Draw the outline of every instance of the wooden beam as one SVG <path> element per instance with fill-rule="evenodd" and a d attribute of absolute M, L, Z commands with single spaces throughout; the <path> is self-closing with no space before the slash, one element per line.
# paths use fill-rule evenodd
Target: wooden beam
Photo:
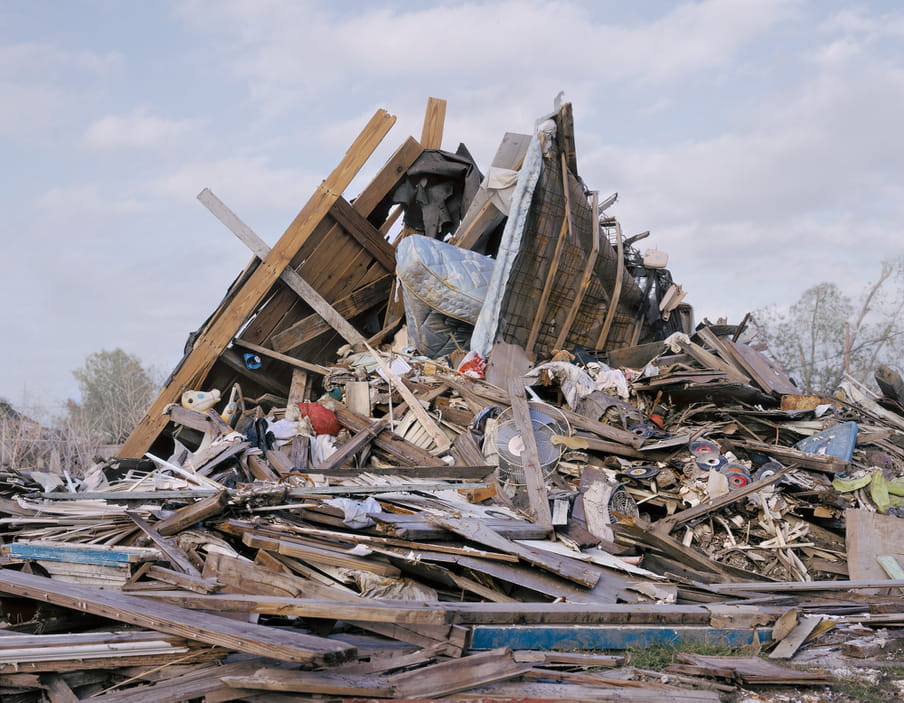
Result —
<path fill-rule="evenodd" d="M 555 344 L 555 348 L 562 349 L 568 335 L 588 289 L 598 256 L 600 248 L 600 235 L 598 196 L 598 192 L 593 190 L 592 197 L 591 251 L 584 268 L 578 289 L 561 330 Z"/>
<path fill-rule="evenodd" d="M 601 571 L 596 566 L 587 564 L 581 561 L 549 552 L 531 548 L 503 537 L 477 520 L 442 516 L 428 516 L 431 521 L 465 538 L 505 553 L 514 554 L 524 561 L 588 588 L 594 587 L 600 579 Z"/>
<path fill-rule="evenodd" d="M 149 537 L 165 556 L 170 563 L 182 572 L 191 576 L 201 576 L 200 571 L 193 565 L 184 551 L 169 540 L 160 534 L 138 514 L 130 511 L 126 511 L 126 515 Z"/>
<path fill-rule="evenodd" d="M 161 536 L 172 536 L 193 525 L 223 512 L 229 502 L 229 494 L 224 490 L 214 495 L 178 509 L 165 518 L 157 522 L 154 527 Z"/>
<path fill-rule="evenodd" d="M 569 240 L 574 241 L 571 211 L 570 187 L 564 152 L 561 156 L 561 173 L 564 195 L 564 212 L 563 219 L 545 281 L 525 347 L 528 352 L 533 352 L 534 348 L 545 313 L 555 277 L 559 266 L 566 233 Z"/>
<path fill-rule="evenodd" d="M 10 569 L 0 569 L 0 591 L 124 622 L 239 651 L 301 663 L 334 664 L 354 658 L 357 652 L 354 647 L 323 638 L 242 622 L 211 614 L 197 612 L 164 604 L 151 605 L 146 599 L 59 581 L 44 577 L 16 572 Z"/>
<path fill-rule="evenodd" d="M 202 381 L 218 357 L 239 331 L 255 308 L 261 303 L 292 258 L 320 223 L 394 124 L 396 118 L 384 110 L 378 110 L 353 143 L 340 163 L 318 188 L 262 262 L 248 278 L 241 289 L 222 311 L 216 321 L 203 331 L 120 450 L 119 457 L 141 457 L 146 453 L 168 422 L 163 410 L 171 403 L 177 402 L 182 393 Z"/>
<path fill-rule="evenodd" d="M 552 528 L 552 520 L 547 491 L 536 444 L 528 403 L 526 399 L 523 378 L 516 376 L 509 378 L 509 393 L 513 417 L 524 447 L 520 458 L 525 479 L 527 496 L 533 519 L 541 527 Z"/>
<path fill-rule="evenodd" d="M 363 285 L 339 300 L 333 306 L 343 318 L 350 319 L 388 300 L 394 279 L 394 273 L 387 273 L 371 283 Z M 275 350 L 285 353 L 333 329 L 316 313 L 299 320 L 280 332 L 273 335 L 269 341 Z"/>
<path fill-rule="evenodd" d="M 302 370 L 309 371 L 325 376 L 329 374 L 329 369 L 320 365 L 308 363 L 296 358 L 241 339 L 236 337 L 234 344 L 285 363 Z"/>
<path fill-rule="evenodd" d="M 356 433 L 340 447 L 325 459 L 316 469 L 319 474 L 334 471 L 345 464 L 351 457 L 362 449 L 378 434 L 388 427 L 389 423 L 388 418 L 383 418 Z"/>
<path fill-rule="evenodd" d="M 596 347 L 599 350 L 603 350 L 607 341 L 611 327 L 616 314 L 621 292 L 625 266 L 624 261 L 624 252 L 623 239 L 620 224 L 616 221 L 615 225 L 616 229 L 616 246 L 617 266 L 616 279 L 613 291 L 610 297 L 607 314 L 597 340 Z"/>
<path fill-rule="evenodd" d="M 437 458 L 430 453 L 396 435 L 389 429 L 385 429 L 376 436 L 373 441 L 375 445 L 392 456 L 408 465 L 436 466 L 440 467 L 445 466 L 445 462 Z M 335 412 L 341 424 L 353 432 L 357 433 L 369 427 L 373 421 L 354 412 L 338 401 L 332 401 L 326 405 Z"/>
<path fill-rule="evenodd" d="M 384 237 L 366 218 L 363 214 L 354 209 L 348 201 L 340 197 L 333 205 L 330 214 L 345 231 L 352 236 L 390 273 L 394 273 L 396 268 L 395 255 L 395 250 Z"/>
<path fill-rule="evenodd" d="M 447 106 L 447 101 L 439 98 L 429 97 L 427 102 L 421 136 L 420 142 L 424 149 L 441 149 L 445 118 Z"/>
<path fill-rule="evenodd" d="M 280 274 L 281 279 L 350 344 L 364 343 L 364 337 L 345 320 L 297 271 L 287 266 Z M 272 251 L 267 244 L 206 187 L 198 196 L 199 200 L 257 256 L 264 262 Z"/>

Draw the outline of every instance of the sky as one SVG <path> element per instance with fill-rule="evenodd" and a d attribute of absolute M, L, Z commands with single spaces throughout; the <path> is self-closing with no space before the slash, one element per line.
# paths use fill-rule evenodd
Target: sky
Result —
<path fill-rule="evenodd" d="M 684 287 L 697 319 L 738 321 L 751 309 L 792 304 L 808 287 L 830 280 L 855 297 L 878 276 L 882 259 L 904 254 L 899 226 L 904 220 L 904 6 L 897 2 L 843 2 L 832 0 L 718 0 L 627 3 L 616 0 L 443 2 L 278 0 L 3 0 L 0 7 L 0 248 L 0 327 L 6 360 L 0 367 L 0 395 L 22 409 L 52 413 L 79 392 L 73 373 L 92 352 L 122 348 L 165 377 L 181 357 L 186 337 L 205 320 L 251 255 L 195 198 L 208 187 L 272 246 L 375 111 L 382 107 L 399 118 L 384 142 L 347 192 L 352 198 L 407 136 L 418 138 L 428 97 L 448 100 L 443 149 L 466 145 L 484 173 L 505 131 L 530 133 L 537 117 L 551 112 L 558 93 L 573 104 L 579 172 L 590 189 L 620 195 L 612 209 L 626 236 L 651 230 L 641 246 L 667 251 L 673 278 Z"/>

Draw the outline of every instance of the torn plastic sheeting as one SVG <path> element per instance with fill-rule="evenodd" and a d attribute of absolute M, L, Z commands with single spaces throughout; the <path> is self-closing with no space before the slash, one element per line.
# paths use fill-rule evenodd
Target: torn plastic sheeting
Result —
<path fill-rule="evenodd" d="M 582 369 L 568 362 L 549 362 L 535 367 L 525 375 L 530 378 L 536 378 L 545 371 L 558 381 L 567 403 L 571 409 L 575 409 L 579 400 L 597 390 L 597 386 L 593 378 Z"/>
<path fill-rule="evenodd" d="M 335 498 L 325 501 L 327 505 L 341 509 L 344 514 L 343 523 L 353 529 L 363 529 L 375 525 L 375 522 L 368 516 L 371 514 L 382 513 L 382 506 L 372 497 L 368 497 L 365 501 L 358 501 L 348 498 Z"/>

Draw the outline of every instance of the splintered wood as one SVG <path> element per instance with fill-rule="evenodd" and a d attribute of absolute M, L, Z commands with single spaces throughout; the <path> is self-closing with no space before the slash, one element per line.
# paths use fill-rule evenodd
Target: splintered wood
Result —
<path fill-rule="evenodd" d="M 486 180 L 465 150 L 443 153 L 446 102 L 430 98 L 420 139 L 406 138 L 355 197 L 345 194 L 396 119 L 380 109 L 272 248 L 206 188 L 198 198 L 254 253 L 116 458 L 61 473 L 42 466 L 0 467 L 0 699 L 21 702 L 82 700 L 237 701 L 437 698 L 461 694 L 487 700 L 714 701 L 743 685 L 825 685 L 825 675 L 781 668 L 840 626 L 860 627 L 847 650 L 864 657 L 878 647 L 869 628 L 903 626 L 904 409 L 899 375 L 883 366 L 876 398 L 849 381 L 837 399 L 804 395 L 741 325 L 698 324 L 667 269 L 634 248 L 647 233 L 627 237 L 606 210 L 615 200 L 586 189 L 578 173 L 571 105 L 558 105 L 532 135 L 506 133 Z M 693 642 L 719 645 L 738 656 L 683 656 L 663 673 L 628 665 L 632 650 Z M 420 262 L 420 283 L 399 285 L 404 247 L 425 237 L 426 225 L 450 236 Z M 219 400 L 202 409 L 182 401 L 185 392 L 217 390 Z M 496 258 L 490 280 L 479 280 L 480 257 Z M 434 355 L 414 346 L 413 339 L 444 348 Z M 485 293 L 477 319 L 464 311 Z M 749 656 L 769 649 L 771 662 Z"/>

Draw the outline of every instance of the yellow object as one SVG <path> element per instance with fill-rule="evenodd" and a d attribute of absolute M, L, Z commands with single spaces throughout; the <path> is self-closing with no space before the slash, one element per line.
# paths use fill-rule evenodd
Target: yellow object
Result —
<path fill-rule="evenodd" d="M 221 419 L 228 424 L 231 424 L 237 413 L 243 405 L 243 399 L 241 393 L 241 389 L 238 383 L 234 383 L 232 387 L 228 401 L 226 406 L 221 414 Z"/>
<path fill-rule="evenodd" d="M 201 412 L 205 412 L 216 404 L 221 398 L 221 394 L 219 390 L 215 389 L 207 392 L 201 391 L 187 391 L 182 394 L 181 400 L 181 404 L 184 408 Z"/>

